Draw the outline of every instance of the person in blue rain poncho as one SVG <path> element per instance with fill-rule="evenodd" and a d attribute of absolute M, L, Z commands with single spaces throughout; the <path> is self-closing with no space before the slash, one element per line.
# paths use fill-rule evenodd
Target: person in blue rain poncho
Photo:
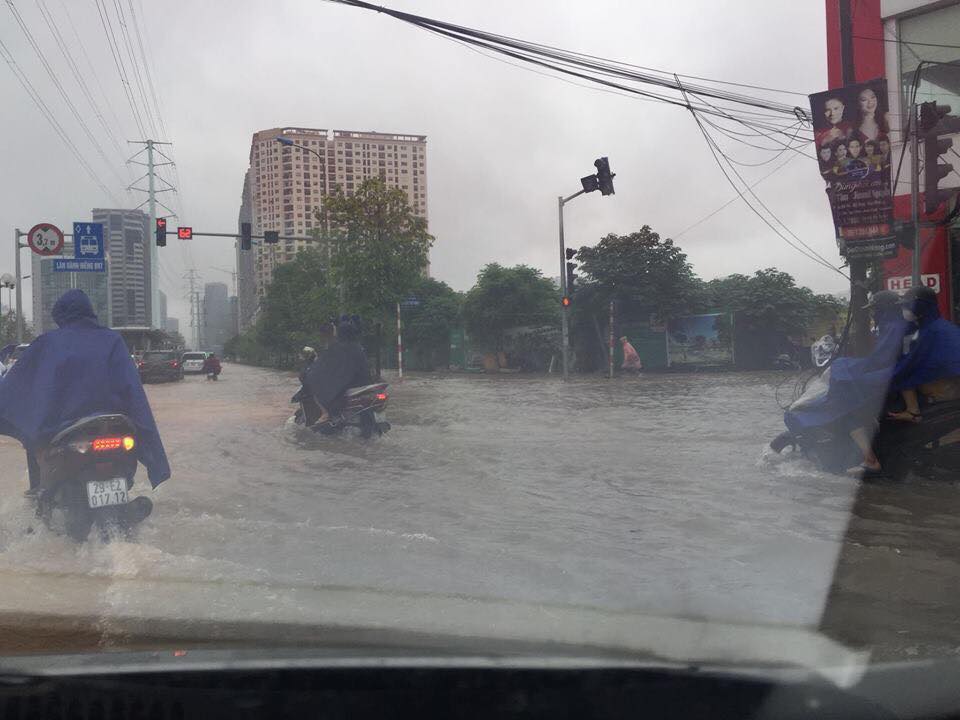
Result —
<path fill-rule="evenodd" d="M 830 428 L 850 435 L 863 455 L 863 464 L 848 471 L 852 474 L 877 473 L 882 469 L 872 447 L 872 438 L 876 420 L 885 404 L 897 363 L 903 352 L 903 342 L 909 327 L 902 315 L 899 295 L 890 291 L 875 292 L 867 307 L 872 309 L 877 333 L 875 344 L 869 355 L 860 358 L 848 357 L 837 358 L 831 365 L 827 392 L 808 401 L 794 405 L 785 414 L 785 424 L 792 433 L 800 435 L 817 428 Z"/>
<path fill-rule="evenodd" d="M 926 404 L 960 399 L 960 327 L 941 317 L 936 292 L 930 288 L 918 287 L 907 292 L 903 299 L 903 314 L 905 319 L 915 324 L 917 335 L 907 354 L 895 367 L 892 389 L 902 394 L 905 410 L 901 412 L 891 413 L 890 418 L 910 422 L 919 422 L 921 418 L 921 397 Z"/>
<path fill-rule="evenodd" d="M 35 452 L 58 432 L 77 420 L 98 413 L 121 413 L 129 417 L 136 428 L 138 459 L 147 469 L 149 480 L 154 488 L 170 477 L 170 469 L 161 439 L 139 377 L 123 338 L 118 333 L 100 326 L 88 296 L 80 290 L 68 290 L 55 304 L 52 315 L 59 328 L 37 338 L 0 382 L 0 433 L 18 439 L 26 449 L 32 489 L 39 480 Z"/>

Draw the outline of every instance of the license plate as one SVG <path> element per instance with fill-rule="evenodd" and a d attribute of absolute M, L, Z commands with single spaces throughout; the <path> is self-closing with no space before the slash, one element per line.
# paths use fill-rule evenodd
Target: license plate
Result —
<path fill-rule="evenodd" d="M 99 508 L 126 504 L 128 500 L 127 484 L 125 478 L 114 478 L 116 479 L 89 481 L 87 483 L 88 504 L 90 508 Z"/>

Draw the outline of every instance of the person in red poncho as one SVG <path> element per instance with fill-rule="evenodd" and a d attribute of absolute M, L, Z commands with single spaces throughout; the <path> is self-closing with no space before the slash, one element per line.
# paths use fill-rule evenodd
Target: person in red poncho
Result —
<path fill-rule="evenodd" d="M 639 371 L 643 368 L 641 359 L 633 346 L 628 340 L 626 336 L 622 336 L 620 340 L 622 344 L 623 354 L 624 359 L 620 369 L 631 371 Z"/>

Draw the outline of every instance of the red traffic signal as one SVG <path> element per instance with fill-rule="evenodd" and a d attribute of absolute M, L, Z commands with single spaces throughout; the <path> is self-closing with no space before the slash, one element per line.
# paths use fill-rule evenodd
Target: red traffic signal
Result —
<path fill-rule="evenodd" d="M 192 227 L 178 227 L 178 238 L 182 240 L 187 240 L 192 239 Z"/>
<path fill-rule="evenodd" d="M 164 218 L 157 218 L 155 228 L 155 241 L 157 247 L 166 247 L 166 234 L 167 220 Z"/>
<path fill-rule="evenodd" d="M 572 303 L 571 298 L 567 296 L 564 296 L 561 301 L 562 306 L 565 308 L 570 307 Z"/>

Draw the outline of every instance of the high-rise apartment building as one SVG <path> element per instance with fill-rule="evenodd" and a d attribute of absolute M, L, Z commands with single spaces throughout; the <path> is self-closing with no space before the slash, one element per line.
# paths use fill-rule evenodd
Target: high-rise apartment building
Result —
<path fill-rule="evenodd" d="M 150 251 L 151 234 L 148 227 L 149 223 L 147 215 L 138 210 L 104 209 L 93 209 L 93 222 L 104 224 L 104 238 L 109 259 L 108 265 L 111 318 L 113 327 L 152 327 L 152 297 Z"/>
<path fill-rule="evenodd" d="M 211 350 L 222 355 L 224 345 L 233 335 L 232 329 L 231 306 L 228 289 L 225 283 L 216 282 L 205 284 L 202 305 L 202 320 L 201 347 L 206 350 Z"/>
<path fill-rule="evenodd" d="M 250 151 L 250 166 L 245 179 L 241 219 L 248 213 L 254 234 L 260 235 L 265 230 L 276 230 L 282 235 L 305 236 L 320 225 L 314 212 L 321 207 L 323 195 L 330 193 L 339 185 L 348 196 L 366 179 L 379 177 L 389 185 L 403 189 L 407 194 L 411 208 L 419 216 L 427 218 L 426 136 L 285 127 L 264 130 L 254 134 Z M 258 307 L 277 266 L 292 259 L 306 241 L 283 241 L 276 245 L 256 245 L 253 251 L 253 267 L 244 269 L 238 262 L 241 325 L 248 325 L 257 310 L 249 308 L 251 299 Z M 276 140 L 280 136 L 303 148 L 284 145 Z M 245 302 L 244 285 L 252 284 L 254 289 Z"/>
<path fill-rule="evenodd" d="M 236 247 L 237 288 L 237 308 L 239 332 L 246 330 L 253 324 L 259 305 L 255 278 L 256 258 L 256 250 L 243 251 L 238 240 Z M 241 205 L 238 217 L 238 234 L 243 223 L 252 223 L 253 215 L 253 207 L 250 187 L 251 183 L 251 171 L 249 168 L 245 174 L 241 200 Z"/>
<path fill-rule="evenodd" d="M 31 262 L 33 313 L 34 328 L 38 335 L 57 328 L 52 316 L 52 308 L 61 295 L 71 289 L 80 289 L 89 296 L 100 323 L 104 325 L 111 324 L 108 289 L 109 285 L 107 272 L 57 272 L 53 270 L 54 260 L 60 257 L 72 258 L 74 254 L 73 242 L 66 241 L 61 256 L 41 256 L 31 252 Z"/>

